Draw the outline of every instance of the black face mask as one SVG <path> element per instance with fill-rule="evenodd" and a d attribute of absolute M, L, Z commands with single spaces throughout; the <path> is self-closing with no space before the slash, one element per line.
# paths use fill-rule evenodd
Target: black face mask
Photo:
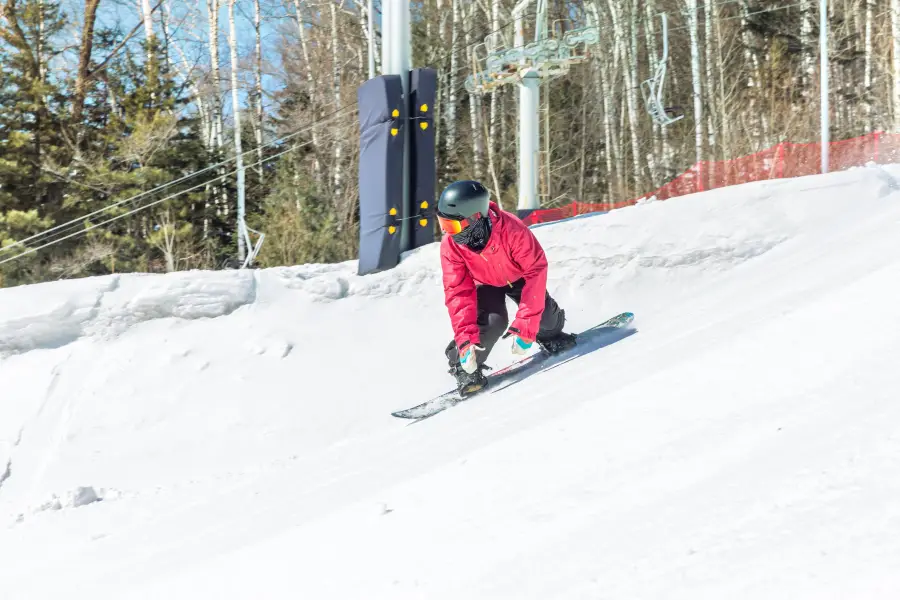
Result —
<path fill-rule="evenodd" d="M 466 246 L 475 252 L 481 252 L 486 246 L 489 240 L 491 232 L 491 222 L 488 216 L 484 216 L 459 233 L 453 236 L 454 241 L 458 243 Z"/>

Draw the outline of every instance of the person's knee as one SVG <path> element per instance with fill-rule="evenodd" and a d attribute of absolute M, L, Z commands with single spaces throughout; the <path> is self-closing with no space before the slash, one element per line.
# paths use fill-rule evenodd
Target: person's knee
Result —
<path fill-rule="evenodd" d="M 565 325 L 565 311 L 553 301 L 547 301 L 540 328 L 539 337 L 552 337 L 562 332 Z"/>
<path fill-rule="evenodd" d="M 445 357 L 452 362 L 458 361 L 459 359 L 458 351 L 455 340 L 451 340 L 447 346 L 445 350 Z"/>
<path fill-rule="evenodd" d="M 557 321 L 555 329 L 560 333 L 564 328 L 566 319 L 565 312 L 562 308 L 558 308 L 558 314 Z"/>
<path fill-rule="evenodd" d="M 486 333 L 492 337 L 495 336 L 499 338 L 508 326 L 509 322 L 507 314 L 496 312 L 492 312 L 487 315 L 487 324 Z"/>

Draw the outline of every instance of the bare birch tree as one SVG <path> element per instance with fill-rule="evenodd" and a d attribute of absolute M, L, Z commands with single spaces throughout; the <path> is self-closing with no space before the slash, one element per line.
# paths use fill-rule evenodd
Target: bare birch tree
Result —
<path fill-rule="evenodd" d="M 864 126 L 871 131 L 873 127 L 872 93 L 873 77 L 873 18 L 875 7 L 875 0 L 866 0 L 865 32 L 864 65 L 864 78 L 863 87 L 864 109 L 865 115 Z"/>
<path fill-rule="evenodd" d="M 742 113 L 742 118 L 749 126 L 748 132 L 758 145 L 766 134 L 767 127 L 763 119 L 756 118 L 762 80 L 762 67 L 757 53 L 754 46 L 754 34 L 750 27 L 750 8 L 747 0 L 739 0 L 740 12 L 741 17 L 740 26 L 744 56 L 744 67 L 749 74 L 746 79 L 746 90 L 748 101 L 746 106 Z"/>
<path fill-rule="evenodd" d="M 340 42 L 337 13 L 337 7 L 334 2 L 330 2 L 331 40 L 330 39 L 332 68 L 332 91 L 335 107 L 340 107 L 342 103 L 341 96 L 341 65 L 339 47 Z M 343 194 L 343 142 L 339 135 L 334 142 L 332 175 L 333 193 L 335 198 L 340 199 Z"/>
<path fill-rule="evenodd" d="M 263 103 L 263 93 L 262 38 L 261 33 L 262 25 L 260 0 L 254 0 L 255 66 L 255 84 L 253 96 L 253 105 L 255 109 L 255 118 L 253 122 L 257 153 L 257 174 L 262 179 L 264 174 L 263 165 L 263 131 L 265 124 L 265 117 Z"/>
<path fill-rule="evenodd" d="M 690 45 L 692 84 L 693 89 L 695 138 L 696 163 L 703 162 L 704 150 L 703 115 L 701 68 L 701 62 L 699 44 L 698 4 L 697 0 L 685 0 L 686 8 L 685 12 L 690 38 Z"/>
<path fill-rule="evenodd" d="M 632 174 L 633 184 L 636 189 L 640 187 L 641 171 L 639 144 L 639 137 L 637 129 L 636 95 L 637 91 L 637 56 L 632 53 L 632 33 L 636 27 L 634 20 L 637 16 L 632 14 L 624 15 L 620 12 L 620 6 L 618 0 L 606 0 L 612 21 L 614 34 L 616 41 L 616 51 L 625 64 L 623 71 L 625 95 L 625 100 L 627 107 L 628 122 L 630 133 L 632 164 Z M 626 10 L 635 5 L 629 2 L 625 5 Z"/>
<path fill-rule="evenodd" d="M 893 46 L 892 60 L 893 72 L 893 91 L 892 95 L 893 117 L 893 129 L 895 133 L 900 133 L 900 0 L 891 0 L 891 27 Z"/>
<path fill-rule="evenodd" d="M 223 112 L 221 92 L 221 78 L 219 48 L 219 20 L 220 0 L 206 0 L 208 23 L 208 43 L 210 63 L 209 83 L 210 95 L 210 110 L 213 133 L 212 137 L 216 154 L 221 153 L 224 147 L 224 139 Z M 214 186 L 216 211 L 219 216 L 225 216 L 229 212 L 227 192 L 218 184 Z M 224 175 L 224 168 L 218 168 L 219 177 Z"/>
<path fill-rule="evenodd" d="M 730 123 L 731 119 L 729 114 L 725 88 L 726 77 L 727 75 L 725 67 L 722 33 L 722 25 L 718 9 L 718 5 L 714 4 L 712 6 L 714 13 L 714 25 L 716 40 L 716 59 L 718 75 L 718 89 L 716 90 L 718 103 L 719 121 L 721 128 L 721 140 L 720 145 L 723 149 L 722 153 L 722 158 L 727 159 L 731 157 L 730 146 L 731 142 Z"/>
<path fill-rule="evenodd" d="M 715 65 L 713 58 L 713 47 L 715 40 L 713 33 L 713 23 L 714 5 L 708 1 L 704 5 L 704 37 L 705 59 L 705 75 L 704 88 L 707 92 L 708 106 L 708 122 L 707 126 L 709 151 L 714 160 L 717 155 L 717 148 L 716 125 L 715 121 L 716 111 L 712 109 L 715 99 L 715 77 L 714 73 Z"/>
<path fill-rule="evenodd" d="M 659 61 L 658 46 L 654 21 L 656 16 L 656 0 L 647 0 L 644 5 L 645 33 L 649 70 L 651 74 L 656 72 Z M 657 186 L 661 184 L 659 158 L 662 153 L 663 137 L 667 132 L 666 128 L 654 123 L 652 130 L 652 146 L 647 155 L 650 174 L 653 185 Z"/>
<path fill-rule="evenodd" d="M 236 0 L 228 0 L 228 18 L 229 24 L 228 43 L 230 51 L 231 71 L 231 88 L 235 155 L 237 174 L 237 217 L 238 257 L 241 262 L 245 260 L 247 248 L 245 244 L 244 229 L 245 184 L 242 148 L 242 137 L 238 78 L 239 68 L 237 48 L 237 38 L 234 8 Z"/>
<path fill-rule="evenodd" d="M 815 49 L 812 35 L 813 35 L 814 26 L 816 15 L 813 9 L 813 0 L 801 0 L 800 4 L 801 18 L 800 38 L 802 57 L 802 74 L 801 79 L 802 93 L 804 97 L 809 97 L 811 93 L 810 89 L 815 75 Z"/>
<path fill-rule="evenodd" d="M 317 111 L 317 99 L 314 72 L 314 65 L 311 58 L 304 19 L 300 0 L 293 0 L 295 11 L 294 15 L 302 54 L 303 66 L 306 77 L 311 104 L 311 111 L 315 115 Z M 319 157 L 320 151 L 320 144 L 318 128 L 313 127 L 311 133 L 312 140 L 313 170 L 314 176 L 317 183 L 322 183 L 323 177 L 321 162 Z"/>
<path fill-rule="evenodd" d="M 450 65 L 447 77 L 447 84 L 446 105 L 444 109 L 445 125 L 445 142 L 447 153 L 451 155 L 456 149 L 456 131 L 457 97 L 457 85 L 459 69 L 458 61 L 459 51 L 459 44 L 460 0 L 450 0 L 452 5 L 451 39 L 450 50 Z"/>
<path fill-rule="evenodd" d="M 476 179 L 481 179 L 483 174 L 484 150 L 484 131 L 482 125 L 482 98 L 480 94 L 470 94 L 469 99 L 470 126 L 472 133 L 473 172 Z M 465 19 L 463 25 L 465 32 L 465 41 L 467 57 L 467 63 L 471 65 L 474 61 L 474 45 L 471 24 L 476 21 L 478 4 L 473 1 L 469 7 L 468 15 Z"/>
<path fill-rule="evenodd" d="M 496 156 L 496 148 L 503 140 L 498 140 L 499 126 L 499 92 L 495 90 L 490 93 L 490 105 L 489 130 L 486 141 L 488 160 L 488 165 L 494 188 L 494 195 L 499 201 L 502 196 L 499 183 L 498 172 L 499 165 Z M 502 33 L 500 29 L 500 14 L 501 0 L 491 0 L 491 49 L 498 49 L 502 41 Z"/>

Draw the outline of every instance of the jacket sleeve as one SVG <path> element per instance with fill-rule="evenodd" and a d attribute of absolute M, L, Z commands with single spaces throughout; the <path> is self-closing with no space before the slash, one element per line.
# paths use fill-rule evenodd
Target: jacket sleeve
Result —
<path fill-rule="evenodd" d="M 454 334 L 457 347 L 462 350 L 467 344 L 480 344 L 480 334 L 477 322 L 477 299 L 475 282 L 465 263 L 449 245 L 449 241 L 445 241 L 441 247 L 441 260 L 445 300 Z"/>
<path fill-rule="evenodd" d="M 530 341 L 535 341 L 545 306 L 548 263 L 543 249 L 533 232 L 523 224 L 519 224 L 513 229 L 510 241 L 512 250 L 512 257 L 523 271 L 524 285 L 516 316 L 509 328 L 518 330 L 520 337 Z"/>

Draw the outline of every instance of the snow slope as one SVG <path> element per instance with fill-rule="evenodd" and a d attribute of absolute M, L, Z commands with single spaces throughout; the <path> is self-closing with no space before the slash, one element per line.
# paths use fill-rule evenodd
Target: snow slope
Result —
<path fill-rule="evenodd" d="M 900 598 L 900 197 L 900 167 L 868 167 L 824 176 L 764 182 L 629 208 L 535 229 L 551 260 L 549 290 L 565 307 L 572 331 L 584 329 L 626 309 L 636 313 L 637 334 L 415 425 L 389 415 L 452 387 L 442 352 L 451 335 L 442 296 L 436 243 L 411 253 L 391 272 L 358 278 L 354 263 L 236 272 L 114 276 L 0 290 L 0 599 L 75 598 L 545 599 Z M 496 368 L 512 360 L 504 344 L 488 362 Z"/>

